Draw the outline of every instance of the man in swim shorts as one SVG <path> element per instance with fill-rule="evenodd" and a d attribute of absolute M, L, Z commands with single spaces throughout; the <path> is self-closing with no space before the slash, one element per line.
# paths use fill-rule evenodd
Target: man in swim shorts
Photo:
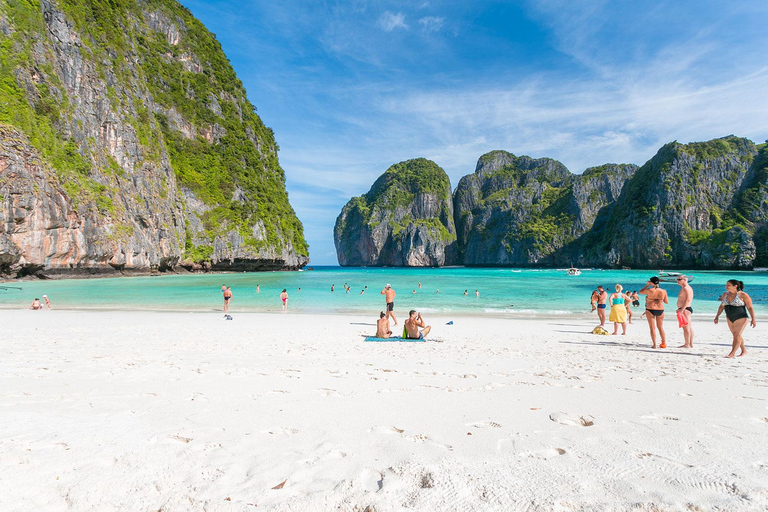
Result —
<path fill-rule="evenodd" d="M 404 323 L 408 339 L 424 339 L 428 335 L 431 330 L 431 326 L 425 325 L 420 313 L 418 313 L 414 310 L 409 311 L 409 318 Z M 418 330 L 422 327 L 422 331 Z"/>
<path fill-rule="evenodd" d="M 597 287 L 597 295 L 596 299 L 597 305 L 597 312 L 598 318 L 600 322 L 600 326 L 604 327 L 606 319 L 606 315 L 605 313 L 606 307 L 606 303 L 608 296 L 602 285 Z"/>
<path fill-rule="evenodd" d="M 377 327 L 376 338 L 389 338 L 392 333 L 389 324 L 388 320 L 385 313 L 381 311 L 379 320 L 377 322 Z"/>
<path fill-rule="evenodd" d="M 227 288 L 223 291 L 224 305 L 223 312 L 228 314 L 229 307 L 229 303 L 233 296 L 231 289 L 231 287 L 225 287 Z"/>
<path fill-rule="evenodd" d="M 694 333 L 691 322 L 693 313 L 692 304 L 694 293 L 691 286 L 689 285 L 687 276 L 681 275 L 676 279 L 681 288 L 677 300 L 677 312 L 684 315 L 688 323 L 682 327 L 684 338 L 684 344 L 678 348 L 693 348 L 693 337 Z"/>
<path fill-rule="evenodd" d="M 395 326 L 399 325 L 393 312 L 394 304 L 394 300 L 396 292 L 392 289 L 390 284 L 387 284 L 383 290 L 379 293 L 385 295 L 386 307 L 386 314 L 387 318 L 392 317 Z"/>

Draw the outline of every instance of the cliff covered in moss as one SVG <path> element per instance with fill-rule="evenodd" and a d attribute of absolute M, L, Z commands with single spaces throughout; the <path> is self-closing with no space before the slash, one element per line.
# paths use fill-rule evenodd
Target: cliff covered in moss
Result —
<path fill-rule="evenodd" d="M 453 263 L 456 257 L 456 232 L 453 219 L 453 206 L 450 182 L 444 170 L 431 161 L 421 158 L 395 164 L 379 177 L 368 192 L 362 196 L 353 198 L 346 204 L 336 221 L 334 232 L 334 239 L 340 264 L 344 266 L 440 266 Z"/>
<path fill-rule="evenodd" d="M 453 213 L 457 235 L 455 247 L 441 264 L 532 266 L 581 266 L 649 268 L 697 268 L 750 269 L 755 266 L 768 266 L 768 143 L 757 146 L 748 139 L 730 136 L 705 142 L 665 144 L 643 167 L 627 164 L 607 164 L 588 169 L 579 175 L 572 174 L 559 162 L 547 158 L 535 159 L 496 150 L 480 157 L 474 173 L 463 177 L 453 195 Z M 377 264 L 374 259 L 348 258 L 348 249 L 361 239 L 356 230 L 360 223 L 356 217 L 345 217 L 345 231 L 336 233 L 340 264 Z M 389 209 L 385 203 L 379 215 L 384 216 Z M 364 254 L 368 247 L 363 245 L 356 249 Z"/>
<path fill-rule="evenodd" d="M 274 133 L 262 123 L 215 37 L 183 7 L 173 0 L 21 0 L 0 5 L 0 273 L 13 274 L 165 270 L 176 267 L 251 270 L 301 267 L 309 260 L 303 229 L 288 200 L 283 169 L 279 165 Z"/>

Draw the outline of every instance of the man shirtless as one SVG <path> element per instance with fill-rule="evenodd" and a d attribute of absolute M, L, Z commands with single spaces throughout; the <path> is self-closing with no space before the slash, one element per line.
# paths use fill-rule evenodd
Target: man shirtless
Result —
<path fill-rule="evenodd" d="M 389 338 L 392 333 L 390 329 L 389 323 L 385 313 L 381 311 L 379 320 L 377 322 L 377 328 L 376 337 L 379 338 L 385 338 L 383 339 Z"/>
<path fill-rule="evenodd" d="M 606 307 L 606 303 L 608 296 L 607 292 L 604 290 L 603 286 L 597 286 L 597 295 L 596 299 L 597 305 L 597 314 L 600 322 L 600 326 L 604 327 L 606 319 L 606 315 L 605 313 Z"/>
<path fill-rule="evenodd" d="M 393 312 L 394 304 L 394 300 L 396 293 L 392 288 L 390 284 L 387 284 L 385 288 L 379 293 L 385 295 L 386 307 L 386 314 L 387 318 L 392 317 L 395 326 L 399 325 Z"/>
<path fill-rule="evenodd" d="M 431 330 L 431 326 L 426 326 L 422 318 L 420 313 L 418 313 L 414 310 L 409 311 L 409 318 L 404 323 L 408 339 L 424 339 L 426 335 L 428 335 Z M 419 327 L 424 330 L 419 331 Z"/>
<path fill-rule="evenodd" d="M 693 311 L 692 304 L 694 293 L 688 282 L 687 276 L 682 275 L 677 277 L 677 284 L 681 286 L 677 301 L 677 311 L 678 313 L 682 312 L 688 323 L 682 327 L 684 338 L 684 344 L 678 348 L 693 348 L 693 342 L 694 332 L 692 328 L 691 319 Z"/>

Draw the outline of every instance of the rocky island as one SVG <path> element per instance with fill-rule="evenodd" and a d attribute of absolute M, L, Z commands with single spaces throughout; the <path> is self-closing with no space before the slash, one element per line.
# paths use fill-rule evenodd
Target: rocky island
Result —
<path fill-rule="evenodd" d="M 175 268 L 229 270 L 296 269 L 308 263 L 308 248 L 301 223 L 289 203 L 273 131 L 263 124 L 215 37 L 176 0 L 101 2 L 93 0 L 41 0 L 37 2 L 2 2 L 0 17 L 0 274 L 8 276 L 94 274 L 171 270 Z"/>
<path fill-rule="evenodd" d="M 452 204 L 456 241 L 445 237 L 444 258 L 379 260 L 374 248 L 363 234 L 377 227 L 380 220 L 400 213 L 387 202 L 377 204 L 376 217 L 349 214 L 362 198 L 355 198 L 345 206 L 337 222 L 335 241 L 341 265 L 365 265 L 590 266 L 612 268 L 704 268 L 745 269 L 768 265 L 768 145 L 757 145 L 747 139 L 730 136 L 705 142 L 667 144 L 641 168 L 631 164 L 605 164 L 574 175 L 558 160 L 514 155 L 505 151 L 494 151 L 480 157 L 474 173 L 463 177 L 445 207 Z M 443 209 L 438 216 L 421 218 L 420 222 L 444 226 L 449 236 L 452 231 Z M 420 251 L 430 253 L 434 240 L 423 244 Z M 412 243 L 408 246 L 410 252 L 420 252 Z"/>
<path fill-rule="evenodd" d="M 451 264 L 456 260 L 457 240 L 453 217 L 453 202 L 449 178 L 443 169 L 430 160 L 420 158 L 395 164 L 379 177 L 369 191 L 362 196 L 353 198 L 344 208 L 337 219 L 334 230 L 334 239 L 341 266 L 440 266 Z"/>

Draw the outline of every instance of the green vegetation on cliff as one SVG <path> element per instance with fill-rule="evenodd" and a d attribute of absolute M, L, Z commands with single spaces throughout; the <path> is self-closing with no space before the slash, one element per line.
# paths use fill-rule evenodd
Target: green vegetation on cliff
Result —
<path fill-rule="evenodd" d="M 83 57 L 96 71 L 106 85 L 106 98 L 112 107 L 135 132 L 145 162 L 157 165 L 166 153 L 179 184 L 191 191 L 206 207 L 198 213 L 205 230 L 179 241 L 187 259 L 207 260 L 214 238 L 236 231 L 255 252 L 282 247 L 287 241 L 300 256 L 309 254 L 302 227 L 289 202 L 273 132 L 263 124 L 216 38 L 176 0 L 58 0 L 54 5 L 62 10 L 81 40 Z M 39 0 L 16 0 L 2 3 L 0 14 L 7 20 L 13 32 L 0 38 L 0 122 L 21 129 L 51 166 L 70 197 L 84 208 L 97 208 L 103 215 L 122 216 L 115 199 L 123 170 L 95 140 L 73 140 L 70 136 L 74 110 L 48 54 L 40 54 L 40 42 L 47 44 L 49 36 Z M 252 227 L 264 225 L 258 239 Z"/>

